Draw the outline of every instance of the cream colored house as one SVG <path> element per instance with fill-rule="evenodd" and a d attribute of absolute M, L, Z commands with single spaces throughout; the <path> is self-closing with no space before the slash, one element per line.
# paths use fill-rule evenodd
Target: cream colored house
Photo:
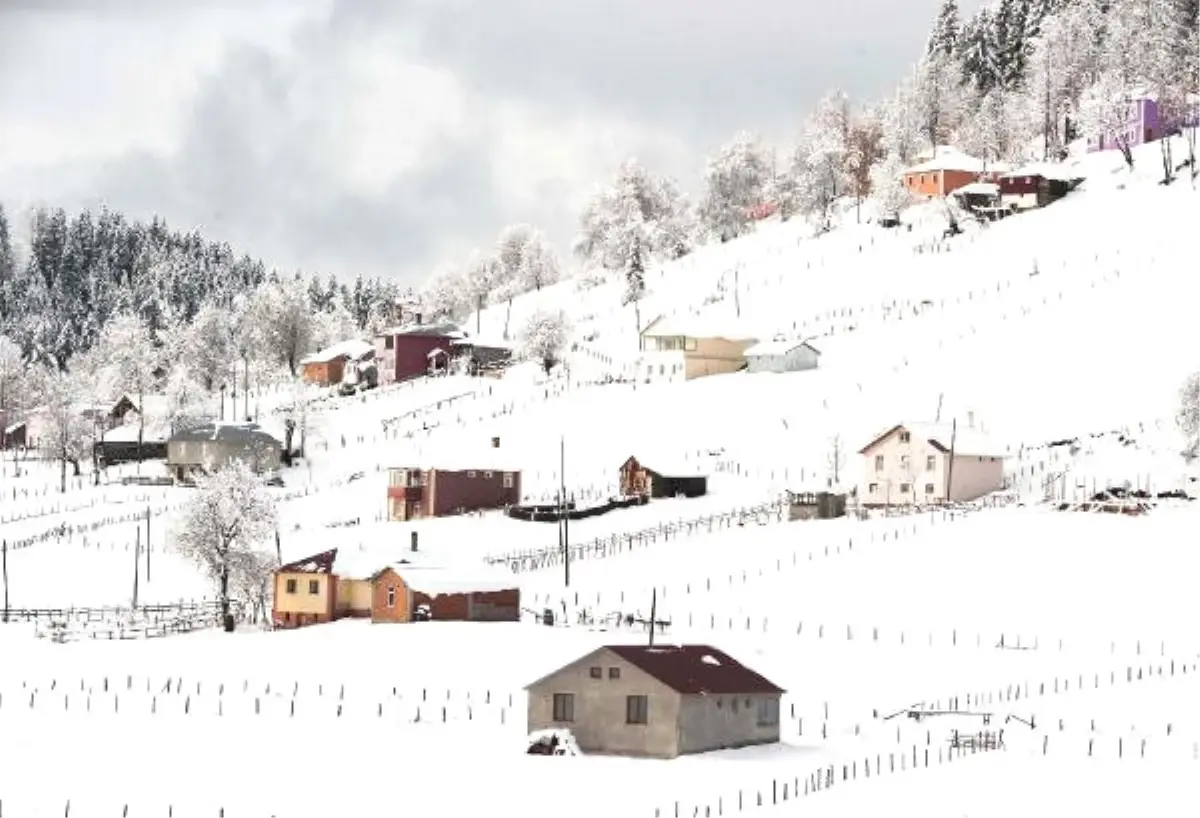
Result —
<path fill-rule="evenodd" d="M 967 502 L 1002 489 L 1004 485 L 1004 464 L 1007 454 L 969 424 L 960 424 L 956 431 L 950 424 L 904 423 L 891 427 L 860 450 L 863 460 L 863 474 L 858 488 L 859 502 L 865 506 L 925 505 L 946 502 Z"/>
<path fill-rule="evenodd" d="M 650 323 L 640 334 L 640 355 L 637 365 L 637 380 L 651 382 L 691 380 L 695 378 L 735 372 L 746 366 L 746 350 L 758 342 L 753 334 L 730 325 L 685 317 L 669 317 L 663 316 Z"/>
<path fill-rule="evenodd" d="M 528 686 L 528 730 L 568 729 L 583 752 L 662 758 L 671 758 L 684 754 L 778 742 L 780 738 L 780 701 L 784 690 L 722 652 L 706 645 L 610 645 L 596 650 Z"/>

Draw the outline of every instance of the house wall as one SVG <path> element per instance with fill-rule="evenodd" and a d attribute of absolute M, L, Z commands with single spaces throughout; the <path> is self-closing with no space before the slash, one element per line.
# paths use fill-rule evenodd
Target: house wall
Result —
<path fill-rule="evenodd" d="M 861 482 L 859 488 L 859 496 L 863 505 L 909 505 L 941 502 L 945 496 L 945 474 L 946 456 L 918 435 L 912 435 L 908 443 L 902 442 L 902 430 L 896 430 L 868 450 L 863 457 Z M 883 468 L 877 468 L 876 456 L 883 456 Z M 909 490 L 903 490 L 906 484 Z"/>
<path fill-rule="evenodd" d="M 340 383 L 342 379 L 346 357 L 340 357 L 332 361 L 307 363 L 302 366 L 302 379 L 306 382 L 324 386 L 332 385 Z"/>
<path fill-rule="evenodd" d="M 951 478 L 951 499 L 960 502 L 968 502 L 1002 489 L 1004 485 L 1004 462 L 1002 458 L 959 455 L 954 458 L 954 466 Z"/>
<path fill-rule="evenodd" d="M 441 516 L 483 509 L 497 509 L 520 502 L 521 474 L 516 471 L 474 470 L 451 471 L 438 469 L 431 471 L 427 479 L 430 490 L 425 494 L 427 513 L 431 516 Z M 511 486 L 505 487 L 505 475 L 510 475 Z"/>
<path fill-rule="evenodd" d="M 277 572 L 274 581 L 273 608 L 273 619 L 277 625 L 292 626 L 332 621 L 336 613 L 337 578 L 333 575 L 302 572 Z M 296 580 L 296 593 L 286 593 L 288 579 Z M 317 581 L 317 594 L 312 594 L 309 589 L 310 581 Z"/>
<path fill-rule="evenodd" d="M 758 726 L 758 702 L 765 699 L 781 700 L 780 694 L 746 694 L 742 695 L 689 695 L 681 697 L 679 754 L 692 753 L 778 742 L 780 738 L 779 718 L 772 726 Z"/>
<path fill-rule="evenodd" d="M 730 373 L 740 370 L 746 363 L 745 350 L 757 342 L 753 339 L 741 340 L 730 340 L 719 338 L 695 338 L 695 350 L 685 351 L 685 379 L 689 380 L 700 377 Z"/>
<path fill-rule="evenodd" d="M 687 365 L 685 353 L 679 350 L 665 351 L 650 350 L 642 353 L 634 363 L 634 379 L 644 383 L 680 383 L 686 379 Z"/>
<path fill-rule="evenodd" d="M 450 339 L 439 335 L 420 335 L 405 334 L 394 336 L 394 350 L 387 351 L 394 355 L 393 380 L 400 381 L 425 375 L 429 365 L 428 354 L 437 348 L 449 349 Z"/>
<path fill-rule="evenodd" d="M 277 445 L 257 444 L 249 445 L 240 441 L 219 441 L 172 440 L 167 443 L 167 466 L 171 469 L 178 467 L 189 468 L 200 467 L 206 470 L 214 470 L 230 464 L 235 460 L 243 460 L 257 472 L 270 471 L 279 468 L 282 449 Z"/>
<path fill-rule="evenodd" d="M 395 358 L 394 349 L 387 346 L 390 338 L 394 344 L 394 335 L 387 334 L 374 337 L 375 357 L 377 364 L 378 379 L 380 384 L 391 383 L 395 381 Z"/>
<path fill-rule="evenodd" d="M 678 733 L 680 696 L 660 682 L 609 651 L 601 650 L 532 685 L 528 693 L 528 731 L 559 728 L 570 728 L 582 752 L 672 758 L 678 754 Z M 630 695 L 646 695 L 648 699 L 648 725 L 626 725 L 626 697 Z M 558 723 L 553 720 L 553 693 L 574 693 L 574 723 Z M 589 675 L 592 667 L 601 667 L 601 678 L 595 680 Z M 619 679 L 610 679 L 608 670 L 613 667 L 619 668 Z"/>
<path fill-rule="evenodd" d="M 410 621 L 413 606 L 408 589 L 400 576 L 390 568 L 385 570 L 371 581 L 371 620 L 377 623 L 404 623 Z M 395 588 L 395 598 L 393 607 L 387 607 L 388 588 Z"/>
<path fill-rule="evenodd" d="M 1103 133 L 1091 135 L 1088 140 L 1088 151 L 1093 152 L 1118 148 L 1122 142 L 1131 147 L 1137 146 L 1161 138 L 1162 132 L 1159 121 L 1158 107 L 1155 101 L 1147 99 L 1132 100 L 1129 105 L 1123 122 L 1115 128 Z"/>
<path fill-rule="evenodd" d="M 370 616 L 372 608 L 372 585 L 369 580 L 341 578 L 337 584 L 335 615 L 339 617 L 343 616 L 358 617 Z"/>
<path fill-rule="evenodd" d="M 515 622 L 520 620 L 520 591 L 515 588 L 509 590 L 486 592 L 478 592 L 471 594 L 469 608 L 469 620 L 477 622 Z"/>
<path fill-rule="evenodd" d="M 912 194 L 926 198 L 944 197 L 949 195 L 958 189 L 979 180 L 981 175 L 975 172 L 958 170 L 942 170 L 938 171 L 911 172 L 906 174 L 904 178 L 906 186 Z"/>
<path fill-rule="evenodd" d="M 783 354 L 759 355 L 747 357 L 748 371 L 752 373 L 772 372 L 779 373 L 804 371 L 817 368 L 819 360 L 818 354 L 810 347 L 802 345 Z"/>

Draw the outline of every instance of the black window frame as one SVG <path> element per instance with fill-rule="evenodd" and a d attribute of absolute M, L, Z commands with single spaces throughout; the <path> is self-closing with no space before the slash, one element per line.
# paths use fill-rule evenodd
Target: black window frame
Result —
<path fill-rule="evenodd" d="M 648 725 L 649 711 L 649 699 L 647 695 L 641 694 L 632 694 L 626 696 L 626 725 Z"/>
<path fill-rule="evenodd" d="M 566 724 L 574 723 L 575 719 L 574 706 L 574 701 L 575 697 L 573 693 L 554 693 L 552 699 L 552 719 L 555 723 Z"/>

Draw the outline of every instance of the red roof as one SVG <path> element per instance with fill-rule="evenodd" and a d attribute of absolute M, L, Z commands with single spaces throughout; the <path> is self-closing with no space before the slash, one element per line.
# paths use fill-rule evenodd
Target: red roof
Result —
<path fill-rule="evenodd" d="M 331 574 L 337 554 L 337 548 L 316 554 L 282 566 L 277 571 L 283 573 L 300 573 Z"/>
<path fill-rule="evenodd" d="M 612 645 L 605 648 L 677 692 L 683 694 L 781 694 L 785 691 L 759 674 L 741 664 L 724 652 L 705 645 Z"/>

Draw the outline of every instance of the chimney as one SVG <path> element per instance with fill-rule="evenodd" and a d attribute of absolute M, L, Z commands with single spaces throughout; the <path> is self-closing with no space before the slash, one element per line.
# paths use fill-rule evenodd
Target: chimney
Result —
<path fill-rule="evenodd" d="M 500 447 L 500 437 L 491 437 L 491 444 L 492 448 L 497 449 Z"/>
<path fill-rule="evenodd" d="M 418 552 L 418 531 L 412 531 L 410 536 L 411 538 L 410 550 L 413 552 Z"/>

